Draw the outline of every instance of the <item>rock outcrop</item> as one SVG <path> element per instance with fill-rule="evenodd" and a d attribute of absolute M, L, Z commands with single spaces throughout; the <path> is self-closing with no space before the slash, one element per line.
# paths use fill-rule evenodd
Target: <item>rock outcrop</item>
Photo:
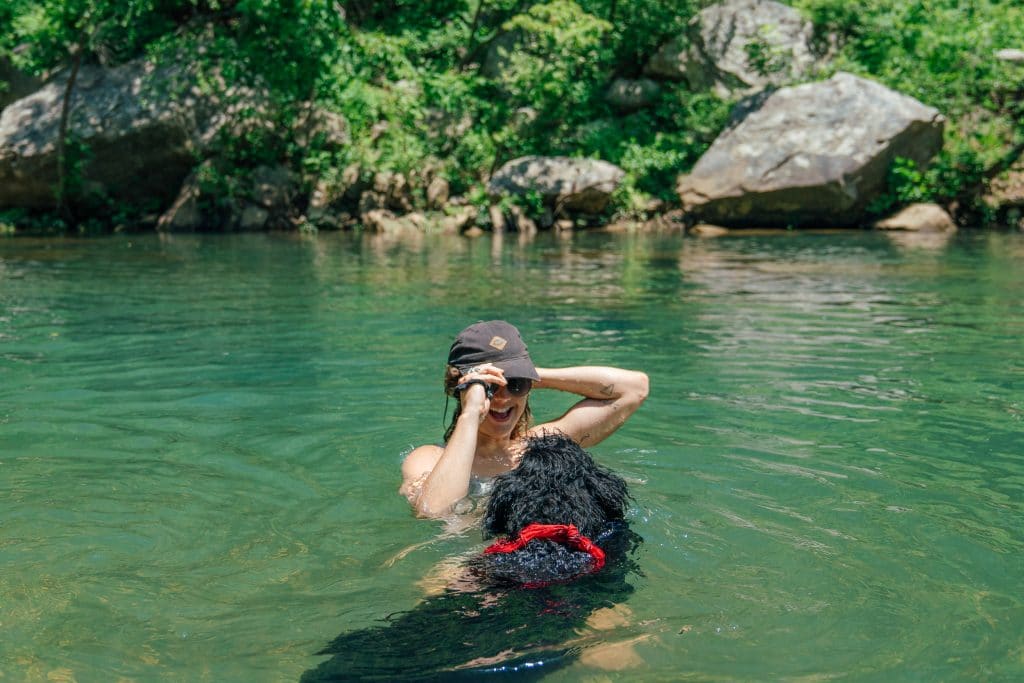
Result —
<path fill-rule="evenodd" d="M 79 69 L 70 103 L 68 133 L 75 145 L 88 148 L 80 171 L 84 179 L 109 196 L 128 201 L 172 198 L 196 161 L 196 149 L 210 135 L 210 126 L 191 92 L 175 98 L 172 74 L 139 61 L 110 69 L 89 65 Z M 58 141 L 64 96 L 69 75 L 67 70 L 39 90 L 7 106 L 0 116 L 0 207 L 46 208 L 54 206 L 58 175 Z"/>
<path fill-rule="evenodd" d="M 231 170 L 238 178 L 224 178 L 233 188 L 230 198 L 203 197 L 197 169 L 216 170 L 220 135 L 242 140 L 248 132 L 291 137 L 296 144 L 334 151 L 351 143 L 345 117 L 307 103 L 301 107 L 290 130 L 276 131 L 267 97 L 257 89 L 228 86 L 215 72 L 206 74 L 216 85 L 201 88 L 195 67 L 159 67 L 141 59 L 112 68 L 85 65 L 78 71 L 69 100 L 66 163 L 80 189 L 69 200 L 84 204 L 97 196 L 136 206 L 158 205 L 163 211 L 157 229 L 183 231 L 208 229 L 249 230 L 290 227 L 295 219 L 298 180 L 281 166 Z M 62 113 L 69 75 L 66 71 L 36 91 L 8 105 L 0 116 L 0 208 L 53 209 L 59 182 L 59 140 Z"/>
<path fill-rule="evenodd" d="M 233 189 L 226 198 L 215 192 L 205 191 L 200 177 L 212 171 L 212 162 L 206 162 L 188 176 L 181 185 L 177 196 L 171 205 L 159 218 L 156 229 L 166 232 L 289 230 L 294 228 L 298 218 L 295 206 L 298 189 L 298 180 L 290 170 L 283 166 L 262 166 L 252 169 L 244 179 L 232 178 Z"/>
<path fill-rule="evenodd" d="M 704 9 L 691 19 L 686 35 L 669 40 L 648 62 L 644 72 L 650 77 L 686 81 L 693 90 L 713 89 L 720 97 L 729 97 L 736 93 L 749 93 L 771 85 L 783 85 L 805 79 L 819 62 L 812 48 L 813 25 L 796 10 L 773 0 L 729 0 Z"/>
<path fill-rule="evenodd" d="M 493 196 L 507 195 L 521 195 L 531 192 L 536 192 L 543 196 L 545 203 L 557 213 L 564 212 L 570 213 L 595 214 L 603 210 L 624 177 L 624 171 L 613 164 L 601 160 L 561 157 L 526 156 L 507 162 L 490 178 L 487 191 Z"/>
<path fill-rule="evenodd" d="M 887 173 L 895 157 L 907 158 L 923 166 L 941 149 L 944 120 L 937 110 L 871 81 L 842 72 L 826 81 L 780 89 L 772 93 L 720 135 L 687 176 L 680 177 L 677 187 L 684 209 L 694 217 L 707 222 L 734 227 L 780 226 L 809 227 L 852 226 L 863 223 L 869 203 L 886 190 Z"/>
<path fill-rule="evenodd" d="M 1019 159 L 1006 171 L 992 179 L 983 200 L 997 217 L 999 221 L 1008 226 L 1024 230 L 1024 159 Z"/>

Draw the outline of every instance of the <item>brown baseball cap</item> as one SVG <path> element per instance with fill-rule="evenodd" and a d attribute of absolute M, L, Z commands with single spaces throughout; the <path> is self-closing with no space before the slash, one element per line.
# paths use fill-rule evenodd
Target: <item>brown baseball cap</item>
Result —
<path fill-rule="evenodd" d="M 517 328 L 507 322 L 499 320 L 476 322 L 460 332 L 451 347 L 448 357 L 448 363 L 462 370 L 479 364 L 490 363 L 503 370 L 506 377 L 539 380 L 540 378 Z"/>

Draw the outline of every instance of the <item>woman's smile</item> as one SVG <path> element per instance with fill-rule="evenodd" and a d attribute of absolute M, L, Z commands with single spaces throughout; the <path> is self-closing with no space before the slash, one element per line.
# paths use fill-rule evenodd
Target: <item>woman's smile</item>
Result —
<path fill-rule="evenodd" d="M 514 405 L 511 405 L 506 408 L 501 410 L 494 409 L 492 408 L 489 412 L 489 416 L 495 421 L 501 423 L 507 422 L 512 418 L 514 411 Z"/>

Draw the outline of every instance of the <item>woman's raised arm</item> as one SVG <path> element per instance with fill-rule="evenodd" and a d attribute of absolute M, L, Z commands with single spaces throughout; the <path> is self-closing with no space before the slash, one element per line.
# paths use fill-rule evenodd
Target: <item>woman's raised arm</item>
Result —
<path fill-rule="evenodd" d="M 428 445 L 414 449 L 406 458 L 402 466 L 403 480 L 400 491 L 410 502 L 418 514 L 425 517 L 440 517 L 449 513 L 453 505 L 467 495 L 477 445 L 479 424 L 489 405 L 489 401 L 482 386 L 472 386 L 465 392 L 464 406 L 454 430 L 444 447 Z"/>
<path fill-rule="evenodd" d="M 563 368 L 536 368 L 541 379 L 535 382 L 535 388 L 555 389 L 581 395 L 584 399 L 575 404 L 558 419 L 533 427 L 533 433 L 553 428 L 564 432 L 586 448 L 599 443 L 618 429 L 637 409 L 647 397 L 649 390 L 648 376 L 642 372 L 611 367 L 591 366 L 579 366 Z"/>

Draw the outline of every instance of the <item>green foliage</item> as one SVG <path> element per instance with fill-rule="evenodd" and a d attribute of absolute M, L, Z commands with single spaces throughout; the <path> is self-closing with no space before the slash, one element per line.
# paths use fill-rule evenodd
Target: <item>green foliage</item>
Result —
<path fill-rule="evenodd" d="M 668 39 L 685 34 L 690 18 L 711 0 L 49 0 L 10 0 L 0 4 L 0 55 L 10 55 L 18 67 L 42 75 L 68 65 L 76 53 L 87 63 L 115 65 L 144 55 L 159 64 L 186 64 L 202 92 L 225 101 L 248 89 L 261 92 L 266 106 L 237 112 L 234 131 L 220 140 L 206 184 L 229 199 L 246 170 L 261 164 L 286 163 L 315 179 L 342 184 L 342 169 L 357 168 L 364 182 L 378 169 L 404 173 L 420 194 L 419 180 L 437 174 L 450 180 L 452 191 L 485 205 L 487 177 L 503 162 L 528 153 L 596 157 L 616 163 L 627 172 L 614 209 L 639 212 L 653 198 L 674 201 L 676 176 L 688 171 L 726 125 L 729 103 L 665 81 L 654 105 L 628 114 L 611 109 L 604 97 L 614 77 L 638 77 L 650 56 Z M 820 49 L 832 53 L 832 67 L 867 76 L 938 108 L 948 118 L 945 148 L 930 168 L 921 170 L 901 162 L 893 166 L 889 194 L 876 209 L 918 199 L 973 206 L 986 177 L 1024 137 L 1024 94 L 1020 67 L 993 59 L 996 49 L 1024 45 L 1024 6 L 996 0 L 864 0 L 792 0 L 817 25 Z M 346 118 L 352 143 L 340 149 L 290 133 L 309 102 Z M 746 46 L 748 62 L 765 74 L 784 67 L 766 32 Z M 496 77 L 484 76 L 481 66 L 500 43 L 513 46 Z M 69 144 L 69 168 L 73 173 L 90 152 Z M 84 198 L 113 215 L 123 210 L 102 197 Z M 528 211 L 540 208 L 536 196 L 515 200 Z M 71 174 L 69 191 L 85 194 L 79 174 Z"/>
<path fill-rule="evenodd" d="M 25 70 L 40 74 L 64 63 L 70 53 L 81 50 L 86 60 L 103 64 L 116 64 L 136 56 L 151 42 L 173 30 L 183 17 L 184 6 L 190 3 L 155 0 L 8 0 L 7 8 L 0 12 L 0 51 L 10 51 L 18 45 L 24 48 L 13 54 L 15 63 Z"/>
<path fill-rule="evenodd" d="M 502 161 L 529 153 L 596 155 L 627 166 L 636 191 L 669 198 L 676 173 L 693 162 L 712 138 L 689 111 L 676 89 L 662 112 L 619 117 L 603 101 L 612 74 L 638 74 L 645 60 L 666 38 L 682 31 L 693 10 L 704 3 L 663 0 L 380 0 L 351 0 L 339 3 L 292 0 L 17 0 L 0 11 L 0 29 L 8 29 L 0 50 L 27 43 L 33 47 L 21 53 L 21 65 L 41 73 L 66 64 L 75 44 L 88 61 L 113 64 L 145 54 L 158 63 L 178 63 L 186 55 L 200 89 L 224 100 L 240 86 L 262 89 L 269 97 L 267 111 L 239 111 L 239 132 L 219 140 L 215 177 L 203 182 L 226 198 L 233 193 L 230 177 L 256 165 L 286 161 L 315 178 L 340 178 L 340 169 L 355 165 L 365 176 L 376 169 L 403 172 L 414 183 L 427 167 L 449 179 L 453 192 L 479 194 L 489 175 Z M 353 143 L 340 151 L 299 143 L 285 135 L 300 104 L 308 100 L 345 116 Z M 478 65 L 494 39 L 506 34 L 518 36 L 517 46 L 499 79 L 481 77 Z M 594 121 L 614 120 L 600 137 Z M 515 200 L 529 210 L 538 202 L 528 198 Z"/>
<path fill-rule="evenodd" d="M 11 236 L 17 234 L 48 235 L 59 235 L 67 232 L 68 227 L 63 220 L 51 213 L 35 213 L 24 209 L 18 208 L 14 209 L 0 210 L 0 236 Z"/>
<path fill-rule="evenodd" d="M 653 197 L 667 201 L 675 201 L 675 179 L 691 167 L 707 149 L 724 127 L 729 115 L 730 105 L 710 93 L 694 94 L 681 87 L 674 88 L 665 86 L 657 102 L 648 109 L 619 117 L 607 117 L 589 123 L 580 129 L 574 142 L 584 155 L 602 158 L 618 165 L 627 172 L 623 192 L 636 194 L 633 200 L 646 204 L 646 198 Z"/>
<path fill-rule="evenodd" d="M 884 214 L 904 203 L 932 201 L 929 185 L 926 181 L 926 175 L 913 160 L 898 157 L 893 162 L 888 172 L 887 180 L 889 191 L 868 207 L 869 212 L 876 215 Z"/>
<path fill-rule="evenodd" d="M 691 17 L 711 2 L 696 0 L 578 0 L 584 12 L 608 21 L 611 27 L 604 38 L 606 48 L 611 52 L 615 70 L 624 76 L 636 76 L 651 55 L 667 40 L 683 34 Z"/>
<path fill-rule="evenodd" d="M 563 136 L 582 121 L 596 107 L 610 62 L 610 54 L 603 47 L 603 37 L 612 28 L 609 23 L 586 13 L 573 0 L 554 0 L 531 7 L 526 13 L 515 16 L 503 25 L 504 32 L 516 37 L 514 50 L 509 54 L 501 76 L 501 84 L 509 103 L 527 113 L 527 122 L 511 121 L 501 133 L 508 137 L 513 157 L 529 151 L 548 153 L 556 151 L 563 143 Z M 533 138 L 533 145 L 516 145 L 513 136 Z"/>
<path fill-rule="evenodd" d="M 762 76 L 767 77 L 785 70 L 788 65 L 787 52 L 782 48 L 771 41 L 770 36 L 774 28 L 770 26 L 761 26 L 758 35 L 744 46 L 746 55 L 747 65 Z"/>

